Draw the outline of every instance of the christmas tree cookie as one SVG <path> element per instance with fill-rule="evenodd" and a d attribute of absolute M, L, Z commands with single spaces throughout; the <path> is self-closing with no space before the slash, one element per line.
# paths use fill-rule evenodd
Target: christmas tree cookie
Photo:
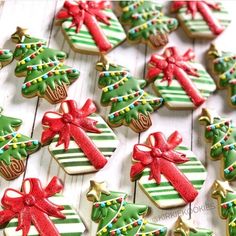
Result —
<path fill-rule="evenodd" d="M 167 228 L 164 226 L 147 222 L 144 217 L 148 212 L 148 207 L 145 205 L 139 205 L 126 202 L 127 194 L 120 192 L 116 192 L 107 190 L 105 182 L 98 183 L 100 182 L 90 181 L 90 187 L 89 191 L 87 195 L 88 200 L 93 202 L 92 214 L 91 219 L 99 224 L 96 236 L 114 236 L 119 235 L 134 236 L 156 236 L 154 235 L 162 236 L 166 236 Z"/>
<path fill-rule="evenodd" d="M 122 27 L 117 18 L 113 12 L 111 8 L 111 2 L 107 0 L 105 1 L 100 0 L 96 1 L 81 0 L 77 1 L 65 1 L 63 8 L 58 13 L 56 16 L 59 24 L 61 25 L 62 31 L 72 48 L 76 51 L 84 53 L 92 54 L 107 53 L 126 39 L 126 35 Z"/>
<path fill-rule="evenodd" d="M 164 209 L 182 206 L 194 201 L 203 185 L 206 178 L 206 171 L 204 167 L 192 152 L 186 146 L 179 146 L 182 141 L 182 137 L 178 131 L 176 131 L 167 138 L 160 132 L 150 134 L 146 144 L 135 144 L 133 151 L 133 164 L 130 173 L 131 180 L 138 180 L 139 185 L 148 197 L 160 208 Z"/>
<path fill-rule="evenodd" d="M 212 160 L 221 160 L 222 165 L 221 169 L 222 171 L 222 175 L 225 180 L 231 181 L 235 179 L 236 175 L 236 135 L 235 137 L 236 132 L 236 128 L 232 122 L 232 120 L 227 118 L 221 117 L 215 114 L 209 110 L 203 109 L 201 116 L 199 120 L 206 126 L 205 131 L 205 136 L 208 141 L 212 143 L 210 154 Z"/>
<path fill-rule="evenodd" d="M 13 55 L 11 51 L 9 50 L 4 49 L 0 49 L 0 69 L 8 64 L 12 61 L 13 57 Z"/>
<path fill-rule="evenodd" d="M 164 98 L 165 104 L 171 109 L 193 109 L 203 104 L 205 101 L 216 88 L 214 81 L 201 64 L 194 61 L 193 60 L 195 56 L 193 51 L 190 49 L 182 55 L 180 53 L 176 47 L 170 47 L 165 49 L 162 55 L 156 54 L 152 55 L 148 65 L 147 81 L 153 82 L 153 86 L 155 91 Z"/>
<path fill-rule="evenodd" d="M 66 235 L 70 236 L 74 235 L 81 236 L 85 230 L 84 225 L 75 210 L 69 205 L 67 200 L 63 196 L 59 194 L 63 189 L 63 185 L 57 177 L 53 177 L 49 184 L 44 189 L 39 179 L 33 178 L 28 178 L 23 181 L 22 190 L 21 192 L 13 189 L 7 189 L 4 194 L 1 202 L 4 210 L 0 211 L 0 225 L 7 224 L 4 230 L 4 236 L 11 236 L 60 236 Z"/>
<path fill-rule="evenodd" d="M 177 29 L 178 25 L 178 21 L 174 18 L 170 18 L 164 15 L 162 11 L 162 5 L 154 1 L 137 0 L 135 1 L 120 1 L 120 5 L 122 12 L 121 18 L 121 22 L 130 26 L 129 31 L 128 29 L 127 36 L 130 42 L 142 42 L 146 43 L 150 46 L 155 49 L 168 43 L 168 35 L 173 31 Z"/>
<path fill-rule="evenodd" d="M 100 61 L 97 64 L 96 68 L 100 73 L 98 83 L 100 88 L 102 89 L 101 104 L 105 106 L 111 106 L 110 114 L 108 116 L 108 121 L 111 126 L 115 127 L 123 125 L 129 126 L 131 128 L 136 132 L 142 132 L 148 129 L 152 125 L 150 114 L 159 108 L 162 104 L 163 99 L 153 96 L 149 94 L 143 90 L 146 84 L 145 80 L 139 80 L 132 76 L 128 69 L 122 66 L 113 63 L 108 61 L 105 57 L 101 57 Z"/>
<path fill-rule="evenodd" d="M 16 44 L 16 48 L 14 52 L 14 58 L 19 61 L 16 66 L 15 73 L 17 77 L 26 77 L 24 83 L 22 87 L 22 96 L 29 98 L 37 96 L 46 98 L 50 103 L 58 103 L 64 100 L 67 96 L 67 89 L 70 84 L 74 82 L 78 78 L 80 73 L 77 69 L 73 69 L 63 64 L 63 62 L 67 56 L 65 52 L 64 52 L 49 48 L 46 45 L 46 41 L 44 40 L 32 37 L 28 34 L 26 29 L 23 29 L 17 26 L 17 31 L 12 35 L 12 39 Z"/>
<path fill-rule="evenodd" d="M 229 102 L 234 108 L 236 105 L 236 80 L 235 78 L 236 74 L 235 70 L 236 66 L 236 54 L 231 52 L 227 52 L 219 50 L 212 44 L 210 48 L 207 53 L 208 67 L 211 74 L 216 80 L 219 88 L 222 89 L 228 88 L 229 90 Z"/>
<path fill-rule="evenodd" d="M 104 167 L 108 160 L 112 155 L 118 145 L 118 141 L 116 136 L 110 128 L 100 116 L 95 113 L 96 108 L 91 99 L 88 99 L 82 108 L 78 108 L 76 102 L 73 100 L 67 100 L 61 103 L 59 113 L 55 112 L 46 112 L 42 120 L 42 123 L 45 129 L 42 134 L 42 144 L 46 144 L 50 143 L 49 148 L 50 153 L 63 169 L 69 174 L 78 174 L 94 172 Z"/>
<path fill-rule="evenodd" d="M 195 227 L 193 223 L 191 221 L 183 219 L 182 217 L 179 217 L 177 221 L 176 222 L 174 230 L 174 236 L 213 236 L 213 231 L 208 229 L 199 228 Z"/>
<path fill-rule="evenodd" d="M 16 178 L 24 172 L 25 168 L 25 160 L 27 155 L 31 154 L 35 152 L 40 148 L 40 144 L 37 140 L 33 140 L 29 137 L 25 136 L 21 134 L 17 131 L 22 124 L 22 120 L 20 119 L 9 117 L 2 115 L 3 108 L 0 108 L 0 175 L 7 180 L 11 180 Z"/>
<path fill-rule="evenodd" d="M 231 21 L 229 14 L 222 4 L 213 0 L 214 1 L 205 1 L 199 0 L 191 1 L 184 1 L 174 0 L 171 6 L 172 12 L 176 12 L 181 25 L 188 36 L 195 39 L 213 39 L 219 35 L 227 28 Z"/>
<path fill-rule="evenodd" d="M 228 182 L 223 182 L 218 180 L 213 184 L 212 191 L 212 198 L 217 199 L 218 205 L 219 214 L 222 219 L 226 220 L 226 235 L 229 236 L 235 236 L 236 234 L 236 203 L 235 205 L 236 199 L 236 192 L 229 186 Z"/>

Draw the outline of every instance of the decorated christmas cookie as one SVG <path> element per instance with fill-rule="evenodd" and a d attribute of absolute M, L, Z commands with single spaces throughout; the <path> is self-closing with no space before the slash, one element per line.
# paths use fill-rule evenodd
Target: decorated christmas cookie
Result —
<path fill-rule="evenodd" d="M 124 125 L 126 125 L 133 129 L 136 132 L 142 132 L 146 130 L 150 127 L 152 123 L 150 118 L 150 114 L 159 108 L 162 104 L 163 99 L 150 95 L 146 92 L 143 89 L 146 84 L 145 80 L 140 80 L 135 78 L 130 74 L 129 70 L 122 66 L 109 62 L 106 58 L 102 57 L 100 61 L 97 64 L 96 69 L 102 73 L 100 73 L 98 82 L 99 86 L 102 90 L 101 104 L 105 106 L 111 106 L 111 110 L 108 116 L 108 120 L 110 125 L 114 127 Z"/>
<path fill-rule="evenodd" d="M 236 178 L 236 135 L 235 137 L 236 132 L 236 128 L 232 122 L 232 120 L 227 118 L 223 118 L 219 116 L 214 114 L 213 112 L 209 110 L 203 109 L 202 114 L 199 120 L 206 125 L 205 134 L 206 139 L 212 143 L 210 154 L 213 160 L 221 160 L 222 164 L 221 171 L 222 169 L 222 175 L 224 179 L 230 181 Z"/>
<path fill-rule="evenodd" d="M 202 164 L 190 150 L 186 147 L 178 145 L 183 141 L 181 136 L 176 130 L 167 140 L 161 132 L 157 132 L 149 135 L 146 145 L 140 144 L 135 144 L 133 151 L 133 166 L 131 167 L 130 176 L 132 180 L 138 180 L 139 185 L 145 193 L 158 207 L 163 209 L 182 206 L 194 201 L 198 194 L 198 192 L 202 187 L 206 178 L 206 171 Z"/>
<path fill-rule="evenodd" d="M 90 188 L 87 194 L 88 200 L 93 202 L 92 214 L 91 219 L 99 224 L 96 236 L 114 236 L 119 235 L 134 236 L 156 236 L 154 235 L 162 236 L 166 236 L 167 228 L 164 226 L 148 222 L 143 218 L 148 212 L 148 207 L 145 205 L 139 205 L 126 202 L 127 194 L 120 192 L 115 192 L 107 190 L 105 182 L 98 183 L 100 182 L 90 181 Z"/>
<path fill-rule="evenodd" d="M 22 123 L 22 120 L 15 118 L 5 116 L 1 114 L 3 110 L 0 107 L 0 175 L 7 180 L 11 180 L 16 178 L 24 172 L 25 168 L 25 160 L 27 155 L 31 154 L 35 152 L 40 148 L 40 143 L 36 140 L 32 140 L 32 139 L 17 132 Z"/>
<path fill-rule="evenodd" d="M 235 78 L 236 74 L 235 70 L 236 66 L 236 53 L 221 51 L 216 48 L 215 45 L 212 44 L 210 48 L 207 53 L 208 67 L 211 74 L 216 80 L 219 88 L 222 89 L 228 88 L 229 90 L 229 104 L 235 107 L 236 105 L 236 80 Z"/>
<path fill-rule="evenodd" d="M 220 34 L 227 28 L 231 21 L 228 13 L 221 3 L 217 2 L 213 0 L 209 1 L 196 0 L 192 1 L 184 1 L 174 0 L 171 7 L 172 11 L 177 13 L 177 17 L 179 20 L 181 25 L 186 33 L 189 37 L 194 38 L 212 39 L 216 37 Z"/>
<path fill-rule="evenodd" d="M 178 25 L 178 21 L 174 18 L 170 18 L 166 16 L 162 13 L 162 5 L 154 1 L 137 0 L 135 1 L 120 1 L 120 7 L 122 8 L 122 12 L 121 19 L 122 23 L 130 25 L 127 35 L 129 41 L 134 42 L 142 42 L 147 43 L 153 48 L 157 48 L 166 45 L 168 42 L 168 35 L 173 31 L 177 29 Z"/>
<path fill-rule="evenodd" d="M 9 50 L 4 49 L 0 49 L 0 69 L 8 64 L 12 61 L 13 57 L 13 55 L 11 51 Z"/>
<path fill-rule="evenodd" d="M 17 31 L 12 36 L 12 40 L 17 43 L 16 48 L 14 52 L 14 58 L 19 60 L 16 67 L 15 72 L 16 76 L 21 77 L 26 77 L 24 83 L 22 87 L 22 92 L 23 96 L 30 98 L 36 96 L 43 97 L 51 103 L 58 103 L 64 100 L 67 96 L 67 90 L 68 86 L 72 83 L 78 78 L 80 73 L 77 69 L 73 69 L 63 64 L 63 62 L 67 56 L 65 52 L 64 52 L 49 48 L 46 45 L 46 41 L 36 38 L 32 37 L 25 32 L 28 30 L 17 27 Z"/>
<path fill-rule="evenodd" d="M 84 224 L 83 224 L 75 210 L 74 211 L 63 196 L 58 194 L 63 190 L 63 186 L 57 177 L 53 177 L 50 183 L 44 189 L 39 179 L 33 178 L 29 178 L 24 180 L 22 188 L 22 192 L 12 189 L 7 189 L 4 194 L 1 202 L 3 206 L 4 210 L 0 211 L 0 225 L 7 224 L 4 230 L 4 236 L 51 236 L 76 235 L 80 236 L 85 230 Z"/>
<path fill-rule="evenodd" d="M 211 77 L 206 71 L 201 64 L 194 61 L 193 60 L 195 56 L 193 51 L 190 49 L 182 55 L 180 53 L 176 47 L 170 47 L 165 49 L 164 53 L 161 55 L 157 54 L 153 54 L 148 64 L 148 68 L 147 81 L 152 82 L 153 80 L 153 86 L 155 91 L 163 97 L 166 105 L 171 109 L 193 109 L 199 106 L 205 102 L 206 98 L 210 96 L 211 93 L 215 91 L 216 87 L 214 81 Z"/>
<path fill-rule="evenodd" d="M 200 228 L 195 227 L 193 223 L 191 221 L 183 219 L 184 218 L 179 217 L 177 221 L 176 222 L 174 230 L 174 236 L 213 236 L 213 234 L 212 230 Z"/>
<path fill-rule="evenodd" d="M 103 168 L 117 147 L 118 145 L 118 141 L 114 133 L 100 116 L 94 113 L 96 108 L 92 100 L 88 99 L 82 108 L 78 108 L 76 102 L 73 100 L 67 100 L 61 103 L 59 113 L 55 112 L 46 112 L 43 118 L 42 123 L 45 129 L 42 134 L 42 144 L 46 144 L 50 142 L 49 149 L 50 153 L 64 170 L 69 174 L 77 174 L 93 172 Z"/>
<path fill-rule="evenodd" d="M 106 0 L 105 1 L 101 0 L 93 1 L 83 0 L 85 1 L 80 0 L 78 1 L 65 1 L 63 8 L 58 13 L 56 17 L 62 28 L 62 31 L 69 42 L 71 46 L 74 50 L 79 52 L 92 54 L 107 53 L 126 39 L 126 35 L 122 27 L 117 18 L 114 14 L 111 9 L 111 5 L 110 1 Z"/>
<path fill-rule="evenodd" d="M 235 210 L 236 206 L 235 201 L 236 203 L 236 192 L 229 186 L 228 182 L 222 182 L 218 180 L 213 184 L 212 191 L 212 197 L 216 199 L 217 199 L 218 203 L 219 214 L 222 219 L 227 220 L 226 227 L 226 235 L 229 236 L 235 236 L 236 234 L 236 215 Z"/>

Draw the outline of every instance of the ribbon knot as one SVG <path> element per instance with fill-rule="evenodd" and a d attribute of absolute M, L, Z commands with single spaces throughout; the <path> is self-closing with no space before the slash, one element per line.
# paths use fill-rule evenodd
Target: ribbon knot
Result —
<path fill-rule="evenodd" d="M 155 158 L 160 158 L 163 154 L 163 152 L 158 148 L 154 148 L 156 147 L 152 148 L 151 152 L 151 156 Z"/>
<path fill-rule="evenodd" d="M 63 114 L 62 118 L 65 124 L 66 123 L 72 123 L 73 121 L 73 116 L 70 114 L 66 114 L 68 113 L 64 114 Z"/>
<path fill-rule="evenodd" d="M 24 197 L 24 201 L 25 205 L 30 206 L 34 206 L 36 201 L 34 196 L 31 194 L 26 194 Z"/>

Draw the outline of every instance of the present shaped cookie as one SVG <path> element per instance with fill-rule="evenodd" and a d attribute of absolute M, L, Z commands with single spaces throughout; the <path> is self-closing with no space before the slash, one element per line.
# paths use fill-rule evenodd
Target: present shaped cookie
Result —
<path fill-rule="evenodd" d="M 53 178 L 47 187 L 43 188 L 39 179 L 31 178 L 23 180 L 22 192 L 12 189 L 7 189 L 4 194 L 2 199 L 3 209 L 0 213 L 1 216 L 0 221 L 0 225 L 9 222 L 4 229 L 4 234 L 7 236 L 42 236 L 81 235 L 85 231 L 85 227 L 77 213 L 68 203 L 61 194 L 57 194 L 64 188 L 57 177 L 53 177 Z"/>
<path fill-rule="evenodd" d="M 178 145 L 183 141 L 181 135 L 176 131 L 166 140 L 162 133 L 158 132 L 149 135 L 146 145 L 138 144 L 134 146 L 133 155 L 133 159 L 134 163 L 131 169 L 130 175 L 132 180 L 138 179 L 139 186 L 157 206 L 164 209 L 173 207 L 177 207 L 185 205 L 194 201 L 198 194 L 198 192 L 202 187 L 206 178 L 206 171 L 204 167 L 192 152 L 186 147 Z"/>
<path fill-rule="evenodd" d="M 118 145 L 118 141 L 114 133 L 106 123 L 99 115 L 95 114 L 96 108 L 92 101 L 89 98 L 81 109 L 77 108 L 75 101 L 71 100 L 64 101 L 61 105 L 60 113 L 51 112 L 47 112 L 44 116 L 42 123 L 46 128 L 42 135 L 42 141 L 44 145 L 50 140 L 49 150 L 51 154 L 63 169 L 69 174 L 77 174 L 94 172 L 104 167 L 108 160 L 112 155 Z"/>
<path fill-rule="evenodd" d="M 62 31 L 72 48 L 76 51 L 92 54 L 106 53 L 118 45 L 126 39 L 126 35 L 122 27 L 117 18 L 111 9 L 111 5 L 110 1 L 90 1 L 86 0 L 82 1 L 65 1 L 63 8 L 58 13 L 56 17 L 61 25 Z"/>
<path fill-rule="evenodd" d="M 153 82 L 153 86 L 155 91 L 164 98 L 165 104 L 171 109 L 177 109 L 181 108 L 188 109 L 193 109 L 199 106 L 205 102 L 205 101 L 216 88 L 215 82 L 207 72 L 202 65 L 192 60 L 195 58 L 194 52 L 190 49 L 182 56 L 176 47 L 171 47 L 166 49 L 162 55 L 153 54 L 148 64 L 148 70 L 147 79 L 149 82 Z"/>
<path fill-rule="evenodd" d="M 222 4 L 218 2 L 214 1 L 203 1 L 199 0 L 193 1 L 179 1 L 175 0 L 172 4 L 171 9 L 173 12 L 177 12 L 177 18 L 179 19 L 180 23 L 185 31 L 189 37 L 194 38 L 212 39 L 216 37 L 220 34 L 227 28 L 231 21 L 229 14 Z"/>

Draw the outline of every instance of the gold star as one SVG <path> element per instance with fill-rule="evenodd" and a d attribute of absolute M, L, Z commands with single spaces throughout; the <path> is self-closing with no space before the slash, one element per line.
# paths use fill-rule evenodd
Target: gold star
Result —
<path fill-rule="evenodd" d="M 212 197 L 215 198 L 219 198 L 220 196 L 224 198 L 226 198 L 227 192 L 234 192 L 234 191 L 229 184 L 228 180 L 223 182 L 223 181 L 216 180 L 213 185 L 212 188 Z"/>
<path fill-rule="evenodd" d="M 115 63 L 110 61 L 109 60 L 104 54 L 101 54 L 101 57 L 99 61 L 97 62 L 96 66 L 96 70 L 100 71 L 104 71 L 104 70 L 108 71 L 110 67 L 110 65 L 114 67 L 116 67 Z"/>
<path fill-rule="evenodd" d="M 25 38 L 25 36 L 28 36 L 27 31 L 29 31 L 25 28 L 17 27 L 16 32 L 11 36 L 12 40 L 18 43 L 21 42 L 23 42 Z"/>
<path fill-rule="evenodd" d="M 189 236 L 190 235 L 190 231 L 196 233 L 197 233 L 197 229 L 196 229 L 191 221 L 188 221 L 179 216 L 177 221 L 175 225 L 175 228 L 174 233 L 181 233 L 181 235 L 185 236 Z M 177 235 L 179 234 L 175 234 Z"/>
<path fill-rule="evenodd" d="M 106 183 L 104 182 L 97 182 L 93 180 L 91 180 L 90 183 L 90 188 L 87 194 L 87 198 L 88 200 L 93 202 L 98 201 L 99 201 L 102 193 L 103 193 L 107 195 L 111 194 L 110 193 L 107 189 L 106 187 Z"/>

